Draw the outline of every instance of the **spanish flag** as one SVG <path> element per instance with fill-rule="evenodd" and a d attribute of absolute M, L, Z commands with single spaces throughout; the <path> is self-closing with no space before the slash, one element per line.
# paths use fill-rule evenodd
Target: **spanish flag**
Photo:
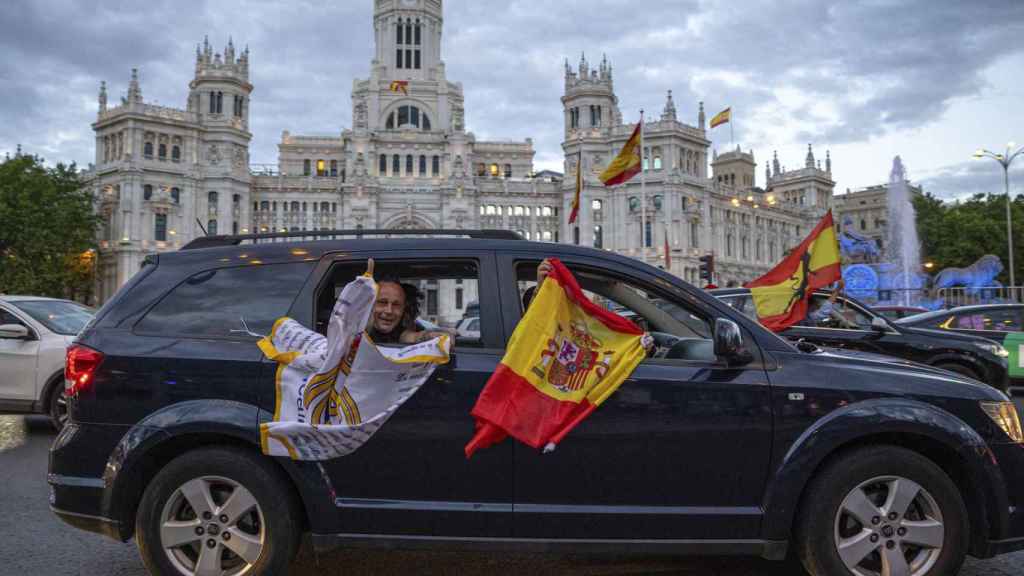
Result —
<path fill-rule="evenodd" d="M 404 80 L 393 80 L 390 85 L 390 92 L 401 92 L 406 95 L 408 95 L 407 85 L 408 87 L 408 81 Z"/>
<path fill-rule="evenodd" d="M 631 136 L 620 152 L 600 175 L 600 179 L 605 186 L 612 186 L 624 183 L 640 172 L 642 164 L 640 148 L 641 142 L 641 124 L 638 123 Z"/>
<path fill-rule="evenodd" d="M 573 224 L 576 220 L 578 215 L 580 202 L 581 193 L 583 185 L 583 170 L 582 145 L 578 156 L 576 180 L 576 187 L 569 220 L 569 224 Z"/>
<path fill-rule="evenodd" d="M 841 279 L 840 256 L 832 215 L 830 210 L 811 232 L 809 236 L 780 263 L 768 273 L 746 285 L 751 291 L 760 323 L 772 331 L 779 332 L 802 320 L 806 316 L 809 298 L 815 291 Z"/>
<path fill-rule="evenodd" d="M 731 107 L 729 107 L 717 114 L 711 119 L 710 123 L 710 127 L 714 128 L 719 125 L 730 122 L 731 116 Z"/>
<path fill-rule="evenodd" d="M 466 456 L 511 436 L 535 448 L 551 449 L 563 439 L 569 431 L 593 411 L 618 388 L 645 356 L 641 341 L 643 331 L 630 321 L 591 302 L 584 294 L 572 274 L 558 259 L 551 259 L 553 270 L 541 286 L 510 339 L 506 354 L 482 391 L 471 413 L 476 421 L 476 433 L 465 447 Z"/>

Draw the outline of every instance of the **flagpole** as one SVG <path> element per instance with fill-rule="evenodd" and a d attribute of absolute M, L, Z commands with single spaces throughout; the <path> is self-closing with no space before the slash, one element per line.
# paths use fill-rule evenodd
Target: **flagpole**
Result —
<path fill-rule="evenodd" d="M 578 131 L 578 160 L 577 167 L 578 173 L 577 177 L 579 182 L 579 203 L 577 207 L 577 215 L 574 224 L 575 228 L 573 237 L 575 244 L 579 245 L 583 239 L 580 236 L 580 221 L 582 217 L 582 210 L 584 203 L 585 180 L 583 174 L 583 165 L 582 146 L 583 142 L 582 131 L 582 127 Z"/>
<path fill-rule="evenodd" d="M 733 128 L 734 122 L 732 119 L 731 109 L 730 111 L 729 117 L 730 133 L 730 147 L 731 149 L 734 145 L 734 133 Z"/>
<path fill-rule="evenodd" d="M 641 181 L 641 260 L 646 263 L 647 258 L 646 233 L 646 208 L 645 175 L 647 168 L 645 163 L 648 159 L 644 145 L 644 133 L 645 131 L 644 112 L 642 108 L 640 111 L 640 131 Z"/>

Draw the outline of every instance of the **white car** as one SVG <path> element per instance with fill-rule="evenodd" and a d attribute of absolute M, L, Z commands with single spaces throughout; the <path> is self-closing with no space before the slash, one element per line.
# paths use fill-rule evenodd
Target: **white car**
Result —
<path fill-rule="evenodd" d="M 42 297 L 2 295 L 0 299 L 0 412 L 13 413 L 38 413 L 48 415 L 56 428 L 61 429 L 67 418 L 67 408 L 64 393 L 65 351 L 75 336 L 95 314 L 93 309 L 72 301 Z"/>
<path fill-rule="evenodd" d="M 480 317 L 469 317 L 461 319 L 456 328 L 457 336 L 467 339 L 480 339 Z"/>

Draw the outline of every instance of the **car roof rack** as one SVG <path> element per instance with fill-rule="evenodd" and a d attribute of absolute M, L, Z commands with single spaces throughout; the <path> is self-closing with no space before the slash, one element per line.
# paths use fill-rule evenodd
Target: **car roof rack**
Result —
<path fill-rule="evenodd" d="M 409 237 L 414 236 L 461 236 L 478 239 L 525 240 L 516 231 L 495 229 L 468 230 L 460 229 L 357 229 L 353 230 L 334 230 L 300 231 L 235 235 L 217 235 L 196 237 L 180 249 L 185 250 L 219 247 L 235 246 L 247 241 L 256 244 L 266 241 L 295 239 L 300 240 L 312 239 L 319 240 L 353 236 L 359 238 L 370 236 L 392 237 L 399 236 Z"/>

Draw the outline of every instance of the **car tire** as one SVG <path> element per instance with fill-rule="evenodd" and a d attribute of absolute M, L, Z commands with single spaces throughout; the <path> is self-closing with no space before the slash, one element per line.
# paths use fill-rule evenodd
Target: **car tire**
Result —
<path fill-rule="evenodd" d="M 804 497 L 797 525 L 798 554 L 808 572 L 814 576 L 856 576 L 889 572 L 917 576 L 937 576 L 957 573 L 968 549 L 969 519 L 961 496 L 953 482 L 935 463 L 912 451 L 894 446 L 873 446 L 852 451 L 829 464 L 813 481 Z"/>
<path fill-rule="evenodd" d="M 936 366 L 934 367 L 946 370 L 983 382 L 979 375 L 972 369 L 963 365 L 954 363 L 942 363 L 934 365 Z"/>
<path fill-rule="evenodd" d="M 56 431 L 60 432 L 66 423 L 68 418 L 68 410 L 67 401 L 63 379 L 51 385 L 46 404 L 46 414 L 49 418 L 51 424 Z"/>
<path fill-rule="evenodd" d="M 137 512 L 135 534 L 141 556 L 150 573 L 171 576 L 211 573 L 230 575 L 243 573 L 249 576 L 285 575 L 298 549 L 301 527 L 299 507 L 291 487 L 281 473 L 263 456 L 232 448 L 214 447 L 194 450 L 177 457 L 159 471 L 146 488 Z"/>

